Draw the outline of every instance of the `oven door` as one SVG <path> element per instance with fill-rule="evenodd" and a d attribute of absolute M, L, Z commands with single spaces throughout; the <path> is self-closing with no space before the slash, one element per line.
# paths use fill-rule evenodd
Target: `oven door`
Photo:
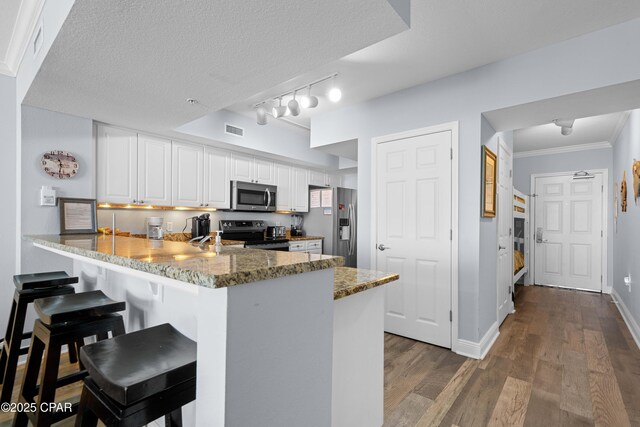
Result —
<path fill-rule="evenodd" d="M 240 211 L 264 211 L 268 212 L 276 210 L 277 186 L 250 183 L 239 181 L 232 181 L 231 188 L 232 209 Z"/>
<path fill-rule="evenodd" d="M 285 251 L 289 251 L 289 244 L 288 242 L 282 243 L 275 243 L 255 244 L 251 244 L 247 242 L 246 244 L 245 242 L 245 248 L 255 249 L 268 250 Z"/>

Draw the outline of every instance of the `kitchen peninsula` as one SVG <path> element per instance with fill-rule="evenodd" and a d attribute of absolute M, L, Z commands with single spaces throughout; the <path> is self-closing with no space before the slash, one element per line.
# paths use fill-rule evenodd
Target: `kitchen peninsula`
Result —
<path fill-rule="evenodd" d="M 196 402 L 184 408 L 185 425 L 212 426 L 275 426 L 294 425 L 317 426 L 382 425 L 383 407 L 383 285 L 398 279 L 397 275 L 342 268 L 343 258 L 314 254 L 258 250 L 210 245 L 199 246 L 181 242 L 155 241 L 131 237 L 78 235 L 74 236 L 28 236 L 34 246 L 72 259 L 82 290 L 101 289 L 111 297 L 127 301 L 126 328 L 128 332 L 168 322 L 198 343 L 198 388 Z"/>

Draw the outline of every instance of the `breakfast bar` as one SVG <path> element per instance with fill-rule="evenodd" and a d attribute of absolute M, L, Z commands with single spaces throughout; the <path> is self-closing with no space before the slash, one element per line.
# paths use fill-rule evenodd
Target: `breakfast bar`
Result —
<path fill-rule="evenodd" d="M 315 254 L 258 250 L 214 245 L 195 245 L 182 242 L 156 241 L 131 237 L 86 235 L 60 236 L 26 236 L 35 247 L 73 259 L 74 274 L 80 278 L 79 288 L 86 291 L 99 289 L 111 297 L 126 300 L 125 325 L 127 333 L 168 322 L 197 343 L 197 400 L 183 409 L 185 425 L 212 426 L 273 426 L 294 425 L 319 426 L 382 425 L 383 403 L 383 285 L 398 279 L 397 275 L 343 268 L 343 258 Z"/>

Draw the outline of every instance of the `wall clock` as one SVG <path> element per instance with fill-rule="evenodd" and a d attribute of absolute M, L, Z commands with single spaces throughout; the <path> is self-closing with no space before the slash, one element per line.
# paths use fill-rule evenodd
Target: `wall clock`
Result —
<path fill-rule="evenodd" d="M 77 174 L 79 166 L 79 164 L 74 155 L 68 152 L 57 150 L 44 153 L 41 159 L 41 166 L 44 172 L 53 177 L 61 179 L 71 178 Z"/>

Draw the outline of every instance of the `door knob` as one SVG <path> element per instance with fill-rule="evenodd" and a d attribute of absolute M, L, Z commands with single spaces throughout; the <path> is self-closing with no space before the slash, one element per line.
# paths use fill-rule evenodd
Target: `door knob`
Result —
<path fill-rule="evenodd" d="M 389 247 L 387 247 L 383 244 L 379 244 L 377 248 L 379 249 L 377 250 L 383 251 L 387 249 L 392 249 Z"/>

